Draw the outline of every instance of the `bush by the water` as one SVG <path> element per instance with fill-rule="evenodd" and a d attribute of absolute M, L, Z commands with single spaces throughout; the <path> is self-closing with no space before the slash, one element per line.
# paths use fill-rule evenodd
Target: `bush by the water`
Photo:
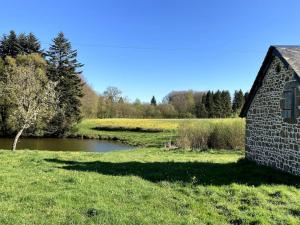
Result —
<path fill-rule="evenodd" d="M 114 126 L 98 126 L 93 128 L 94 130 L 105 131 L 127 131 L 134 132 L 157 133 L 162 132 L 165 130 L 158 128 L 152 128 L 136 127 L 132 127 Z"/>
<path fill-rule="evenodd" d="M 222 120 L 204 120 L 200 122 L 192 122 L 181 124 L 179 128 L 177 142 L 177 146 L 181 148 L 188 149 L 194 149 L 203 150 L 211 148 L 224 149 L 244 149 L 245 131 L 245 124 L 244 120 L 240 119 L 227 120 L 226 119 Z"/>

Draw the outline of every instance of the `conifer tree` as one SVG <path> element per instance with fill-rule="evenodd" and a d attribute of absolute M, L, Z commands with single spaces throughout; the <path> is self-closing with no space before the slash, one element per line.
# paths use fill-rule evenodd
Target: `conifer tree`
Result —
<path fill-rule="evenodd" d="M 231 97 L 229 91 L 223 91 L 221 92 L 222 106 L 222 111 L 221 116 L 225 118 L 230 117 L 230 116 L 232 112 L 231 101 Z"/>
<path fill-rule="evenodd" d="M 157 102 L 154 95 L 151 100 L 151 105 L 156 106 L 157 104 Z"/>
<path fill-rule="evenodd" d="M 205 106 L 206 98 L 206 94 L 203 94 L 202 99 L 201 97 L 201 102 L 197 103 L 196 106 L 196 117 L 199 118 L 206 118 L 208 117 L 208 113 Z"/>
<path fill-rule="evenodd" d="M 41 47 L 40 43 L 36 37 L 31 31 L 27 36 L 27 49 L 26 53 L 28 54 L 35 53 L 42 53 Z"/>
<path fill-rule="evenodd" d="M 56 91 L 59 98 L 59 104 L 57 113 L 52 122 L 52 131 L 56 131 L 55 134 L 60 136 L 63 135 L 69 131 L 71 127 L 81 119 L 80 107 L 81 105 L 80 98 L 84 95 L 82 90 L 83 84 L 80 77 L 81 72 L 79 70 L 83 65 L 77 61 L 77 51 L 72 49 L 71 44 L 69 40 L 65 38 L 64 34 L 60 32 L 57 37 L 54 38 L 52 44 L 47 52 L 48 70 L 48 76 L 50 80 L 57 83 L 56 87 Z"/>
<path fill-rule="evenodd" d="M 239 91 L 235 91 L 233 100 L 232 109 L 235 114 L 239 114 L 241 109 L 244 104 L 245 99 L 242 90 L 237 90 Z"/>
<path fill-rule="evenodd" d="M 213 97 L 214 93 L 210 91 L 208 91 L 206 95 L 205 103 L 205 107 L 209 118 L 213 118 L 214 116 L 214 101 Z"/>
<path fill-rule="evenodd" d="M 0 55 L 2 59 L 5 59 L 6 56 L 10 56 L 15 57 L 22 52 L 21 48 L 19 44 L 18 38 L 15 32 L 16 31 L 10 31 L 9 35 L 4 35 L 1 40 L 0 43 Z"/>
<path fill-rule="evenodd" d="M 214 102 L 213 109 L 213 117 L 216 118 L 221 118 L 222 116 L 222 110 L 223 112 L 222 105 L 222 100 L 221 91 L 218 90 L 218 91 L 213 94 L 213 104 Z"/>
<path fill-rule="evenodd" d="M 244 102 L 247 101 L 247 100 L 249 93 L 250 92 L 245 92 L 244 97 Z"/>
<path fill-rule="evenodd" d="M 20 48 L 19 51 L 18 55 L 19 54 L 24 54 L 28 53 L 27 48 L 28 50 L 28 46 L 27 37 L 25 33 L 20 33 L 17 38 L 18 43 Z"/>
<path fill-rule="evenodd" d="M 41 54 L 42 52 L 40 44 L 38 40 L 33 33 L 29 33 L 27 36 L 25 33 L 20 33 L 18 36 L 14 31 L 10 31 L 10 35 L 4 35 L 2 39 L 0 41 L 0 56 L 3 60 L 7 56 L 11 56 L 15 58 L 18 54 L 24 54 L 39 53 Z"/>

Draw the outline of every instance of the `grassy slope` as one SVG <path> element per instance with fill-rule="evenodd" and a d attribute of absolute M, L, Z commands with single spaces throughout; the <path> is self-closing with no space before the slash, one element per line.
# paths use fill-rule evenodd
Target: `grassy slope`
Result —
<path fill-rule="evenodd" d="M 171 140 L 175 140 L 176 130 L 178 123 L 170 120 L 159 120 L 127 119 L 87 119 L 78 124 L 76 132 L 73 134 L 76 136 L 84 136 L 90 138 L 96 138 L 112 140 L 118 140 L 124 143 L 136 146 L 154 147 L 163 146 L 163 144 Z M 139 132 L 121 131 L 104 131 L 94 130 L 93 128 L 100 125 L 105 126 L 117 126 L 132 127 L 155 128 L 160 128 L 165 130 L 164 132 L 156 133 Z"/>
<path fill-rule="evenodd" d="M 268 168 L 259 167 L 252 163 L 237 160 L 243 157 L 243 153 L 223 152 L 195 153 L 191 152 L 169 152 L 154 148 L 149 148 L 125 152 L 115 152 L 106 154 L 22 151 L 15 153 L 0 151 L 1 162 L 0 167 L 0 224 L 136 224 L 253 224 L 300 224 L 300 179 Z"/>
<path fill-rule="evenodd" d="M 110 139 L 114 139 L 122 141 L 122 142 L 136 146 L 155 147 L 163 146 L 167 142 L 176 140 L 177 128 L 183 123 L 191 123 L 195 124 L 214 123 L 222 122 L 229 123 L 235 120 L 242 121 L 244 120 L 240 119 L 85 119 L 76 127 L 77 129 L 73 135 L 78 136 L 83 136 L 91 138 Z M 104 126 L 134 127 L 151 128 L 156 128 L 163 129 L 165 132 L 155 133 L 136 132 L 122 131 L 100 131 L 91 129 L 99 125 Z"/>

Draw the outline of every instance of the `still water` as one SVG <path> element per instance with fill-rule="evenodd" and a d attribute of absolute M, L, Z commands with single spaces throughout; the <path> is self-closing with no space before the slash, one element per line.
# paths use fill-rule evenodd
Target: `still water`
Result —
<path fill-rule="evenodd" d="M 116 142 L 98 140 L 94 139 L 70 139 L 48 138 L 21 138 L 18 143 L 17 150 L 23 149 L 38 150 L 62 151 L 72 151 L 95 152 L 108 152 L 118 150 L 129 150 L 134 148 L 131 146 Z M 0 138 L 0 149 L 11 149 L 13 141 L 13 139 L 9 138 Z"/>

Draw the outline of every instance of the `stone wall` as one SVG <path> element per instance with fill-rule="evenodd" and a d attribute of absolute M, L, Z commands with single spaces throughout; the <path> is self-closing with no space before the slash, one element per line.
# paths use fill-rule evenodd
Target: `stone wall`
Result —
<path fill-rule="evenodd" d="M 285 66 L 279 58 L 275 57 L 272 61 L 261 86 L 257 92 L 253 100 L 247 113 L 246 122 L 246 158 L 256 161 L 259 164 L 270 166 L 289 172 L 296 175 L 300 175 L 300 120 L 298 116 L 295 123 L 284 122 L 282 115 L 282 111 L 280 102 L 283 96 L 283 91 L 288 82 L 295 82 L 295 72 L 289 67 Z M 280 65 L 280 71 L 277 69 Z"/>

